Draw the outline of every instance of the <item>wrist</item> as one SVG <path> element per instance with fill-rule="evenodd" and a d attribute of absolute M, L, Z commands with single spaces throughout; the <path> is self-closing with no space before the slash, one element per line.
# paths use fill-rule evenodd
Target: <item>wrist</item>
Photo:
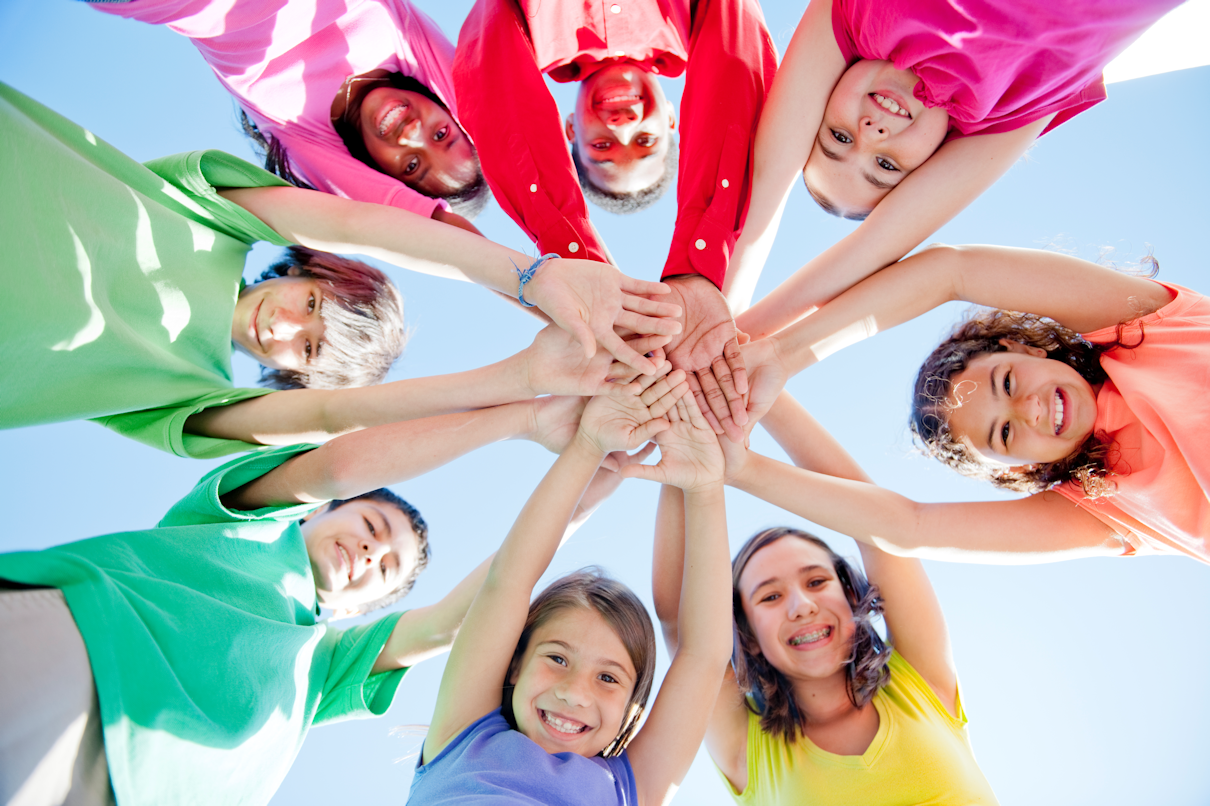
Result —
<path fill-rule="evenodd" d="M 586 432 L 583 428 L 578 428 L 569 448 L 587 457 L 596 459 L 599 464 L 609 452 L 601 446 L 596 438 Z"/>
<path fill-rule="evenodd" d="M 686 504 L 700 505 L 713 504 L 724 500 L 725 494 L 724 481 L 720 478 L 697 486 L 684 488 L 684 492 Z"/>

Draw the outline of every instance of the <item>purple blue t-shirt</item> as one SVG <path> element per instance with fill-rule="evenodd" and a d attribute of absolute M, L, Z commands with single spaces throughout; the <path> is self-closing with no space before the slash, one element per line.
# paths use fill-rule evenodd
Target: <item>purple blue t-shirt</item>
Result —
<path fill-rule="evenodd" d="M 1106 98 L 1102 69 L 1159 18 L 1180 4 L 1180 0 L 901 0 L 833 0 L 833 33 L 844 57 L 850 64 L 862 58 L 892 61 L 896 68 L 913 71 L 920 79 L 913 94 L 929 108 L 944 108 L 950 115 L 951 137 L 1011 131 L 1054 113 L 1046 132 Z"/>
<path fill-rule="evenodd" d="M 536 806 L 636 806 L 637 796 L 633 772 L 626 753 L 611 758 L 585 757 L 570 752 L 550 754 L 523 734 L 511 728 L 497 708 L 470 725 L 427 764 L 419 764 L 409 792 L 408 806 L 433 806 L 448 804 L 462 806 Z"/>

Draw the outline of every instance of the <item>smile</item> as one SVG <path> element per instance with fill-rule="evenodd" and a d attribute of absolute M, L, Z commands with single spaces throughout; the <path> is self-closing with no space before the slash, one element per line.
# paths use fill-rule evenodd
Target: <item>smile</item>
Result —
<path fill-rule="evenodd" d="M 1056 436 L 1060 434 L 1064 429 L 1065 421 L 1065 407 L 1063 394 L 1060 390 L 1056 389 L 1054 396 L 1054 406 L 1053 428 Z"/>
<path fill-rule="evenodd" d="M 251 333 L 256 343 L 263 353 L 265 350 L 260 332 L 259 319 L 260 312 L 263 305 L 264 299 L 262 298 L 258 303 L 251 317 L 250 327 Z"/>
<path fill-rule="evenodd" d="M 573 735 L 581 733 L 588 730 L 588 726 L 580 722 L 559 717 L 545 710 L 538 709 L 541 718 L 544 723 L 558 733 L 568 735 Z"/>
<path fill-rule="evenodd" d="M 378 124 L 378 133 L 380 137 L 386 137 L 388 133 L 394 131 L 404 122 L 403 119 L 408 110 L 409 104 L 398 102 L 389 108 Z"/>
<path fill-rule="evenodd" d="M 819 641 L 831 635 L 832 629 L 830 626 L 821 628 L 815 631 L 792 637 L 789 641 L 790 646 L 798 646 Z"/>
<path fill-rule="evenodd" d="M 870 93 L 870 97 L 880 106 L 895 115 L 909 119 L 911 119 L 911 116 L 907 109 L 902 107 L 893 99 L 887 97 L 875 92 L 876 93 Z"/>
<path fill-rule="evenodd" d="M 352 581 L 353 565 L 350 557 L 347 551 L 340 544 L 336 544 L 336 547 L 342 559 L 343 567 L 347 569 L 347 575 L 350 582 Z"/>

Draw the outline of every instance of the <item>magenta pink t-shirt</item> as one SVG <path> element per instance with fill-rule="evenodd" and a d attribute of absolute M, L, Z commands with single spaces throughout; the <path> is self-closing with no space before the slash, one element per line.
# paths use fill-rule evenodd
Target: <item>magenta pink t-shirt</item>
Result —
<path fill-rule="evenodd" d="M 849 65 L 860 59 L 889 60 L 899 69 L 910 70 L 921 79 L 913 94 L 928 107 L 945 109 L 950 114 L 950 139 L 975 134 L 1011 131 L 1054 113 L 1046 132 L 1106 98 L 1102 68 L 1168 11 L 1180 4 L 1180 0 L 833 0 L 833 29 L 838 46 Z"/>
<path fill-rule="evenodd" d="M 435 23 L 407 0 L 284 0 L 240 2 L 233 0 L 136 0 L 126 3 L 96 3 L 97 10 L 154 24 L 162 24 L 191 39 L 218 78 L 265 134 L 272 134 L 286 149 L 293 169 L 317 189 L 351 199 L 388 205 L 430 217 L 437 206 L 448 209 L 446 202 L 430 198 L 353 158 L 329 120 L 332 102 L 346 78 L 383 67 L 415 78 L 437 95 L 457 120 L 451 73 L 454 48 Z"/>
<path fill-rule="evenodd" d="M 1125 326 L 1121 341 L 1136 348 L 1115 347 L 1102 354 L 1101 363 L 1109 377 L 1098 393 L 1094 430 L 1114 441 L 1109 463 L 1115 495 L 1088 500 L 1080 487 L 1069 481 L 1054 489 L 1113 529 L 1138 553 L 1182 553 L 1210 564 L 1210 406 L 1205 402 L 1210 385 L 1210 298 L 1179 286 L 1163 284 L 1177 295 L 1166 306 Z M 1117 327 L 1108 327 L 1083 336 L 1096 345 L 1117 342 Z"/>

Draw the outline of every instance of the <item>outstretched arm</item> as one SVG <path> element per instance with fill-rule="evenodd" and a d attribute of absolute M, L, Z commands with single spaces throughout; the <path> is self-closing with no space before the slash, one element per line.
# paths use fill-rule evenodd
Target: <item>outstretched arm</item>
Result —
<path fill-rule="evenodd" d="M 686 388 L 679 373 L 616 387 L 591 401 L 582 418 L 579 431 L 531 496 L 494 559 L 456 640 L 439 689 L 437 705 L 422 756 L 426 764 L 469 724 L 497 707 L 510 661 L 527 614 L 531 591 L 549 564 L 577 504 L 607 451 L 637 448 L 669 424 L 654 417 L 637 397 L 646 388 L 665 395 L 672 386 L 681 394 Z"/>
<path fill-rule="evenodd" d="M 387 206 L 359 202 L 294 187 L 220 189 L 220 195 L 248 210 L 285 238 L 323 251 L 364 254 L 407 269 L 450 278 L 468 280 L 512 296 L 518 293 L 517 270 L 528 268 L 534 259 L 456 227 Z M 634 333 L 673 335 L 680 327 L 668 319 L 681 313 L 677 307 L 641 296 L 667 294 L 667 285 L 630 278 L 608 264 L 587 260 L 555 259 L 542 266 L 523 290 L 525 298 L 578 340 L 588 357 L 594 353 L 598 343 L 618 359 L 645 373 L 654 372 L 655 364 L 628 346 L 613 330 L 617 325 Z"/>

